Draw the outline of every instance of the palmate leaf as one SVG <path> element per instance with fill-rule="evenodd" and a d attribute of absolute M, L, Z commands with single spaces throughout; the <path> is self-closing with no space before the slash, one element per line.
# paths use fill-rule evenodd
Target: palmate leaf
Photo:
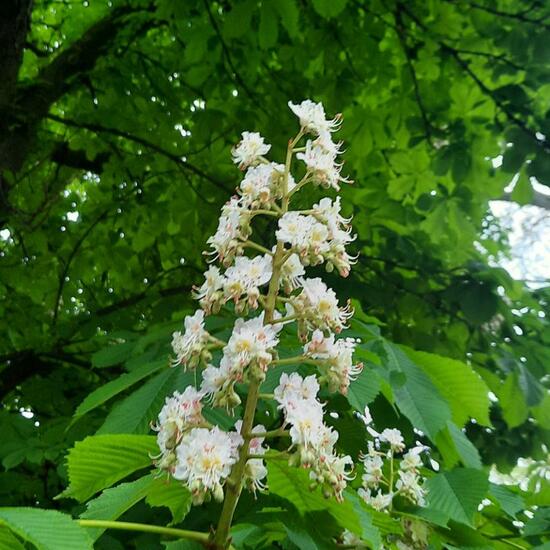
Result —
<path fill-rule="evenodd" d="M 85 529 L 81 527 L 69 516 L 57 511 L 34 508 L 17 508 L 0 508 L 0 524 L 4 525 L 24 540 L 30 542 L 39 550 L 92 550 L 92 541 Z M 17 550 L 16 545 L 9 550 Z M 2 536 L 4 529 L 1 529 L 0 536 Z"/>
<path fill-rule="evenodd" d="M 151 474 L 131 482 L 124 483 L 104 491 L 96 498 L 88 502 L 86 511 L 80 517 L 84 519 L 113 520 L 118 518 L 148 494 L 155 480 Z M 90 535 L 95 541 L 104 531 L 104 529 L 95 528 L 88 531 Z"/>
<path fill-rule="evenodd" d="M 151 436 L 123 434 L 125 435 L 102 435 L 90 436 L 75 445 L 69 452 L 67 462 L 70 485 L 60 496 L 67 497 L 72 497 L 82 502 L 86 500 L 97 492 L 112 485 L 135 471 L 152 466 L 151 455 L 158 451 L 155 438 Z"/>
<path fill-rule="evenodd" d="M 449 518 L 473 527 L 473 517 L 481 501 L 485 496 L 489 487 L 486 474 L 480 470 L 469 468 L 457 468 L 451 471 L 440 473 L 426 481 L 426 487 L 428 491 L 428 500 L 429 506 L 446 514 Z"/>
<path fill-rule="evenodd" d="M 448 402 L 451 408 L 453 420 L 459 426 L 464 425 L 471 417 L 479 423 L 486 426 L 492 425 L 489 418 L 489 389 L 481 377 L 467 364 L 457 360 L 435 354 L 413 350 L 409 348 L 404 348 L 407 354 L 430 378 L 441 394 Z"/>

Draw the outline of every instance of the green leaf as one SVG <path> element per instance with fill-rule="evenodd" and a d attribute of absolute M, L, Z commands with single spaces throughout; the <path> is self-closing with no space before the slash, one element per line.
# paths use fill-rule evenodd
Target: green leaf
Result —
<path fill-rule="evenodd" d="M 454 422 L 461 427 L 472 417 L 479 423 L 486 426 L 491 426 L 489 415 L 490 400 L 488 396 L 489 389 L 481 377 L 467 364 L 454 359 L 430 353 L 412 350 L 404 347 L 408 356 L 428 375 L 439 391 L 446 399 L 450 406 Z"/>
<path fill-rule="evenodd" d="M 468 320 L 473 324 L 478 326 L 491 320 L 496 313 L 498 308 L 498 298 L 487 284 L 478 282 L 471 282 L 461 286 L 460 291 L 459 300 L 462 311 Z"/>
<path fill-rule="evenodd" d="M 259 45 L 263 49 L 267 49 L 272 47 L 277 43 L 278 35 L 278 19 L 274 10 L 273 3 L 267 0 L 267 1 L 262 2 L 260 13 L 260 20 L 258 36 Z"/>
<path fill-rule="evenodd" d="M 539 425 L 546 430 L 550 429 L 550 393 L 546 392 L 539 405 L 532 408 L 532 412 L 533 416 Z"/>
<path fill-rule="evenodd" d="M 518 180 L 515 185 L 512 191 L 511 196 L 512 200 L 516 202 L 521 205 L 531 204 L 534 195 L 533 188 L 525 171 L 522 169 L 519 174 Z"/>
<path fill-rule="evenodd" d="M 537 405 L 540 403 L 544 396 L 546 391 L 543 385 L 538 381 L 524 364 L 519 364 L 518 383 L 525 397 L 526 405 L 530 407 Z"/>
<path fill-rule="evenodd" d="M 101 495 L 87 503 L 86 511 L 80 516 L 84 519 L 115 520 L 118 518 L 147 495 L 154 481 L 154 477 L 150 474 L 132 482 L 123 483 L 115 487 L 103 491 Z M 105 529 L 95 528 L 89 530 L 90 535 L 95 541 L 104 531 Z"/>
<path fill-rule="evenodd" d="M 0 508 L 0 523 L 6 526 L 22 539 L 31 543 L 39 550 L 92 550 L 92 541 L 85 529 L 81 527 L 69 516 L 60 512 L 51 510 L 44 510 L 37 508 L 8 508 Z"/>
<path fill-rule="evenodd" d="M 72 497 L 82 502 L 101 490 L 110 486 L 133 472 L 152 465 L 151 455 L 155 454 L 158 450 L 155 437 L 142 435 L 128 435 L 102 435 L 90 436 L 75 445 L 69 452 L 67 462 L 70 485 L 62 494 L 63 497 Z"/>
<path fill-rule="evenodd" d="M 183 391 L 194 379 L 194 374 L 190 372 L 185 373 L 182 369 L 175 368 L 165 370 L 146 382 L 143 386 L 129 396 L 111 410 L 104 423 L 97 432 L 98 434 L 133 433 L 147 433 L 151 422 L 156 420 L 167 396 L 172 394 L 176 390 Z"/>
<path fill-rule="evenodd" d="M 313 0 L 313 5 L 318 14 L 327 19 L 333 18 L 341 13 L 344 9 L 347 3 L 347 0 Z"/>
<path fill-rule="evenodd" d="M 403 412 L 415 427 L 423 431 L 434 441 L 437 433 L 446 426 L 447 421 L 451 419 L 451 412 L 447 403 L 441 396 L 437 389 L 428 376 L 397 346 L 385 340 L 383 347 L 387 357 L 387 364 L 390 371 L 390 380 L 398 408 Z"/>
<path fill-rule="evenodd" d="M 93 354 L 92 359 L 92 366 L 96 368 L 103 368 L 113 366 L 125 362 L 130 356 L 135 346 L 135 341 L 129 341 L 123 343 L 106 347 Z"/>
<path fill-rule="evenodd" d="M 497 502 L 501 508 L 504 511 L 513 518 L 515 518 L 517 513 L 525 509 L 525 504 L 521 496 L 515 493 L 511 490 L 503 486 L 490 483 L 489 490 L 489 494 L 493 500 Z"/>
<path fill-rule="evenodd" d="M 535 511 L 534 515 L 526 524 L 523 532 L 525 536 L 533 536 L 542 534 L 550 531 L 550 508 L 540 508 Z"/>
<path fill-rule="evenodd" d="M 0 523 L 0 550 L 25 550 L 24 546 L 18 538 L 14 534 L 9 528 Z"/>
<path fill-rule="evenodd" d="M 176 541 L 164 542 L 163 543 L 165 550 L 203 550 L 204 546 L 201 544 L 194 541 L 180 539 Z"/>
<path fill-rule="evenodd" d="M 167 360 L 161 360 L 145 364 L 128 373 L 122 375 L 102 386 L 91 393 L 84 399 L 75 412 L 75 417 L 79 417 L 87 413 L 101 405 L 116 395 L 130 387 L 134 384 L 145 378 L 163 367 L 167 366 Z"/>
<path fill-rule="evenodd" d="M 317 550 L 321 548 L 311 536 L 305 526 L 295 521 L 291 521 L 284 524 L 284 528 L 287 534 L 289 540 L 301 550 Z"/>
<path fill-rule="evenodd" d="M 513 372 L 509 374 L 497 393 L 504 419 L 510 429 L 521 425 L 527 419 L 529 411 L 522 392 L 519 386 L 517 373 Z"/>
<path fill-rule="evenodd" d="M 239 3 L 235 3 L 225 17 L 225 22 L 223 28 L 223 33 L 226 38 L 231 39 L 241 37 L 250 31 L 250 23 L 253 12 L 253 3 L 249 1 Z"/>
<path fill-rule="evenodd" d="M 157 507 L 164 506 L 169 508 L 172 515 L 174 524 L 181 522 L 188 513 L 191 507 L 192 503 L 191 493 L 179 482 L 171 478 L 169 479 L 159 477 L 154 480 L 149 488 L 146 501 L 150 506 Z"/>
<path fill-rule="evenodd" d="M 428 503 L 430 507 L 437 509 L 446 514 L 449 518 L 473 527 L 473 518 L 481 501 L 485 496 L 489 486 L 486 474 L 479 470 L 468 468 L 458 468 L 451 471 L 438 474 L 427 480 L 426 485 L 428 492 Z"/>
<path fill-rule="evenodd" d="M 461 429 L 452 422 L 449 421 L 445 430 L 440 431 L 437 437 L 436 442 L 437 446 L 444 458 L 447 468 L 454 467 L 459 460 L 466 467 L 480 469 L 482 465 L 481 459 L 479 453 L 475 447 L 466 436 Z"/>
<path fill-rule="evenodd" d="M 354 532 L 360 532 L 360 525 L 353 507 L 347 500 L 340 504 L 333 499 L 325 499 L 319 489 L 312 492 L 309 488 L 310 483 L 308 473 L 303 469 L 292 467 L 282 460 L 273 460 L 268 462 L 268 481 L 270 492 L 289 500 L 301 514 L 317 510 L 327 510 L 342 528 L 348 529 Z"/>
<path fill-rule="evenodd" d="M 276 0 L 273 4 L 281 19 L 282 24 L 288 33 L 290 37 L 295 38 L 299 32 L 298 22 L 300 13 L 295 0 Z"/>
<path fill-rule="evenodd" d="M 347 398 L 350 405 L 362 413 L 365 407 L 366 406 L 373 401 L 380 391 L 380 376 L 367 366 L 365 366 L 355 381 L 352 381 L 348 389 Z"/>
<path fill-rule="evenodd" d="M 354 533 L 362 539 L 370 543 L 375 550 L 381 547 L 381 538 L 379 529 L 374 524 L 370 508 L 369 510 L 364 501 L 359 497 L 355 491 L 347 490 L 345 494 L 345 499 L 351 502 L 359 520 L 360 529 Z"/>

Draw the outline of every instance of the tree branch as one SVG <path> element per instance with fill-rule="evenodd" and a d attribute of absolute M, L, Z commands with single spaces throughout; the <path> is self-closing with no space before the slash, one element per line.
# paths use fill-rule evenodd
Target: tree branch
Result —
<path fill-rule="evenodd" d="M 66 261 L 60 277 L 54 305 L 52 327 L 56 326 L 57 322 L 62 293 L 66 279 L 71 263 L 83 242 L 97 225 L 101 221 L 105 218 L 108 213 L 107 209 L 89 226 L 77 240 Z"/>
<path fill-rule="evenodd" d="M 108 127 L 95 123 L 88 123 L 60 117 L 50 113 L 46 117 L 64 125 L 88 130 L 97 133 L 107 133 L 137 143 L 162 155 L 194 174 L 208 181 L 226 193 L 230 191 L 223 183 L 196 166 L 190 163 L 179 156 L 144 138 L 137 136 L 126 131 Z"/>
<path fill-rule="evenodd" d="M 46 115 L 52 104 L 56 101 L 78 82 L 77 76 L 91 70 L 97 61 L 110 47 L 124 26 L 123 18 L 133 11 L 128 6 L 111 10 L 108 16 L 93 24 L 80 38 L 65 49 L 47 65 L 41 69 L 36 78 L 31 84 L 21 84 L 8 94 L 12 100 L 7 108 L 0 103 L 0 173 L 6 170 L 17 172 L 26 158 L 31 146 L 38 122 Z"/>

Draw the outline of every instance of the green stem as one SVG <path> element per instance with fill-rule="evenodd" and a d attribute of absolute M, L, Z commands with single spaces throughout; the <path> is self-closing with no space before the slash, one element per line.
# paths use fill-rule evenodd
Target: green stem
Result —
<path fill-rule="evenodd" d="M 125 530 L 153 533 L 170 536 L 178 538 L 191 540 L 199 542 L 203 544 L 207 544 L 209 540 L 209 535 L 205 533 L 193 531 L 147 524 L 104 520 L 93 520 L 79 519 L 78 522 L 82 527 Z"/>
<path fill-rule="evenodd" d="M 225 486 L 226 492 L 222 510 L 212 542 L 213 549 L 224 550 L 229 546 L 229 534 L 234 514 L 242 489 L 246 465 L 249 453 L 249 439 L 245 439 L 239 450 L 239 459 L 233 467 Z M 283 243 L 278 242 L 274 253 L 249 240 L 245 244 L 272 256 L 272 273 L 264 308 L 264 324 L 272 324 L 279 288 L 284 252 Z M 241 433 L 246 434 L 251 433 L 262 380 L 252 379 L 249 385 Z M 283 183 L 283 197 L 281 203 L 281 210 L 283 214 L 287 212 L 289 203 L 288 184 L 292 154 L 292 149 L 303 134 L 301 131 L 294 140 L 290 141 L 287 150 Z"/>
<path fill-rule="evenodd" d="M 297 319 L 298 317 L 298 315 L 290 315 L 292 316 L 283 317 L 273 320 L 272 324 L 284 323 L 293 321 Z"/>
<path fill-rule="evenodd" d="M 253 217 L 260 214 L 267 215 L 275 217 L 279 217 L 280 215 L 279 213 L 271 210 L 261 209 L 257 209 L 259 210 L 254 210 L 250 212 L 250 217 Z"/>
<path fill-rule="evenodd" d="M 243 246 L 254 249 L 258 251 L 268 255 L 273 256 L 273 254 L 271 251 L 259 244 L 249 240 L 248 240 L 243 243 Z"/>
<path fill-rule="evenodd" d="M 289 432 L 281 427 L 274 430 L 258 433 L 249 433 L 243 436 L 245 439 L 266 438 L 271 438 L 280 437 L 288 434 Z"/>
<path fill-rule="evenodd" d="M 299 356 L 295 356 L 281 359 L 272 360 L 271 365 L 283 365 L 299 363 L 307 364 L 311 364 L 317 366 L 323 364 L 323 360 L 316 360 L 311 358 L 304 355 Z"/>

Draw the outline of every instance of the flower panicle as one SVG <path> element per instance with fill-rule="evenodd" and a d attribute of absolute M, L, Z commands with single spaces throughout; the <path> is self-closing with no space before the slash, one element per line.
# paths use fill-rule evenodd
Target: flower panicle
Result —
<path fill-rule="evenodd" d="M 341 175 L 343 163 L 338 160 L 343 151 L 343 142 L 333 141 L 332 135 L 341 127 L 342 115 L 327 118 L 322 104 L 306 100 L 298 104 L 289 102 L 289 107 L 299 120 L 300 130 L 291 140 L 284 165 L 266 158 L 272 147 L 259 132 L 243 132 L 240 141 L 231 151 L 232 160 L 244 174 L 234 194 L 222 207 L 216 230 L 207 240 L 209 266 L 200 285 L 194 286 L 192 295 L 199 303 L 199 309 L 184 319 L 184 328 L 172 335 L 173 366 L 196 371 L 196 384 L 168 397 L 152 429 L 157 432 L 159 454 L 153 458 L 157 468 L 183 483 L 191 492 L 194 504 L 225 499 L 225 487 L 229 479 L 235 484 L 234 472 L 239 471 L 237 482 L 254 493 L 266 490 L 267 467 L 265 463 L 264 426 L 256 426 L 247 434 L 241 432 L 244 423 L 250 429 L 253 418 L 238 419 L 233 428 L 226 430 L 208 423 L 203 415 L 203 406 L 222 408 L 235 415 L 242 400 L 241 384 L 259 387 L 274 363 L 280 362 L 277 350 L 282 328 L 296 322 L 297 335 L 303 344 L 303 360 L 315 366 L 318 374 L 303 377 L 295 372 L 282 375 L 273 395 L 279 407 L 282 424 L 275 434 L 285 433 L 291 440 L 288 450 L 289 464 L 308 469 L 312 488 L 320 487 L 326 496 L 342 500 L 347 483 L 353 478 L 354 463 L 351 457 L 337 453 L 338 432 L 324 422 L 325 406 L 317 397 L 322 383 L 329 391 L 346 394 L 350 385 L 362 372 L 363 365 L 352 360 L 359 340 L 335 336 L 346 329 L 353 314 L 350 304 L 341 305 L 335 293 L 321 278 L 308 276 L 308 267 L 324 265 L 327 272 L 337 271 L 342 277 L 347 277 L 357 258 L 346 250 L 355 239 L 350 218 L 343 215 L 340 197 L 323 197 L 307 210 L 291 210 L 292 199 L 306 184 L 335 192 L 349 179 Z M 228 338 L 224 341 L 210 331 L 207 316 L 219 312 L 230 304 L 238 317 Z M 272 220 L 274 243 L 264 246 L 253 239 L 254 220 L 261 215 Z M 298 160 L 299 177 L 293 177 L 292 159 Z"/>

